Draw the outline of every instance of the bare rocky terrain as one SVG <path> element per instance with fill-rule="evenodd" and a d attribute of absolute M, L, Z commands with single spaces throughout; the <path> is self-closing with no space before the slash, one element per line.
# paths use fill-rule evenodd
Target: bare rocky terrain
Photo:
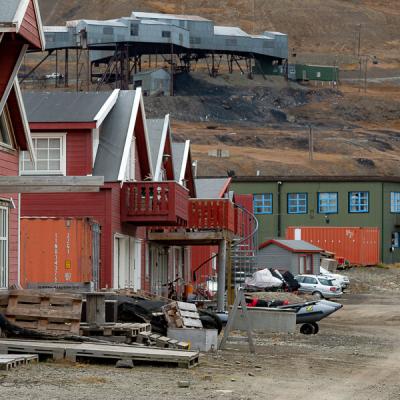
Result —
<path fill-rule="evenodd" d="M 0 399 L 22 398 L 31 399 L 132 399 L 143 398 L 152 400 L 163 399 L 273 399 L 291 400 L 301 397 L 313 400 L 363 400 L 367 399 L 394 400 L 400 399 L 400 383 L 398 379 L 398 368 L 400 360 L 400 351 L 398 347 L 398 334 L 400 326 L 400 269 L 362 268 L 346 271 L 354 283 L 363 282 L 365 286 L 356 285 L 355 293 L 351 290 L 340 300 L 345 306 L 332 316 L 321 322 L 319 335 L 304 336 L 299 333 L 284 335 L 265 334 L 256 336 L 256 355 L 250 355 L 246 345 L 240 341 L 232 341 L 227 351 L 202 356 L 200 366 L 189 370 L 138 365 L 131 370 L 116 369 L 113 365 L 73 364 L 46 362 L 38 365 L 0 373 Z M 190 381 L 190 388 L 178 388 L 178 381 Z"/>

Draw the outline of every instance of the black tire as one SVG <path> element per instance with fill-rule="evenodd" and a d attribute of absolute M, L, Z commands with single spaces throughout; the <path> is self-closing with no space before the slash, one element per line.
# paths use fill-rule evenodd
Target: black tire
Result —
<path fill-rule="evenodd" d="M 213 312 L 209 310 L 199 310 L 200 318 L 203 324 L 203 328 L 207 328 L 204 323 L 203 321 L 203 317 L 204 319 L 208 325 L 212 325 L 209 329 L 217 329 L 219 335 L 223 327 L 221 319 Z"/>
<path fill-rule="evenodd" d="M 309 335 L 314 334 L 314 328 L 312 324 L 306 323 L 301 326 L 300 331 L 302 334 Z"/>
<path fill-rule="evenodd" d="M 313 334 L 317 334 L 319 331 L 319 325 L 315 322 L 310 324 L 312 325 L 314 329 Z"/>
<path fill-rule="evenodd" d="M 312 296 L 316 299 L 322 299 L 324 298 L 321 292 L 317 291 L 316 291 L 312 293 Z"/>

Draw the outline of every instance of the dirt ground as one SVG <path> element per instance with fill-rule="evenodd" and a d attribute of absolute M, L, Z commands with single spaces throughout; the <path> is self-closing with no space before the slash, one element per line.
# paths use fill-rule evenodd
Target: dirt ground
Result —
<path fill-rule="evenodd" d="M 200 366 L 189 370 L 146 366 L 135 366 L 132 370 L 117 369 L 112 365 L 74 364 L 47 362 L 37 365 L 0 373 L 0 399 L 151 399 L 269 399 L 280 399 L 284 400 L 301 398 L 331 400 L 363 400 L 367 399 L 388 400 L 400 399 L 400 382 L 398 378 L 398 370 L 400 363 L 400 350 L 398 344 L 398 334 L 400 326 L 400 294 L 398 290 L 400 279 L 400 269 L 389 270 L 375 268 L 353 270 L 346 272 L 351 278 L 357 293 L 348 292 L 340 301 L 345 306 L 332 316 L 321 322 L 319 335 L 304 336 L 299 333 L 283 335 L 256 335 L 256 356 L 250 355 L 246 345 L 239 341 L 230 342 L 229 350 L 202 356 Z M 179 388 L 177 383 L 182 380 L 190 381 L 190 388 Z M 396 281 L 396 288 L 388 283 Z"/>

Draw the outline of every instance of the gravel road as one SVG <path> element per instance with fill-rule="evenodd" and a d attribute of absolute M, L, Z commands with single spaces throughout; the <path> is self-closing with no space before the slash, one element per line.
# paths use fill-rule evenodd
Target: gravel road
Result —
<path fill-rule="evenodd" d="M 112 365 L 77 364 L 45 362 L 35 366 L 24 367 L 8 372 L 0 371 L 0 399 L 108 399 L 147 399 L 151 400 L 186 399 L 263 399 L 286 400 L 304 398 L 311 400 L 363 400 L 367 399 L 388 400 L 400 399 L 400 382 L 398 378 L 398 368 L 400 364 L 400 351 L 398 345 L 398 337 L 400 325 L 400 291 L 382 288 L 382 290 L 369 289 L 361 293 L 348 293 L 342 298 L 343 309 L 321 322 L 319 335 L 306 336 L 299 333 L 287 335 L 257 335 L 256 340 L 257 355 L 253 356 L 248 353 L 246 345 L 242 342 L 232 342 L 228 351 L 202 356 L 200 366 L 189 370 L 146 366 L 135 366 L 132 370 L 117 369 Z M 367 271 L 371 278 L 379 272 L 382 282 L 400 275 L 400 270 L 387 270 Z M 189 388 L 178 388 L 178 382 L 184 380 L 191 382 Z M 363 271 L 350 271 L 353 277 Z"/>

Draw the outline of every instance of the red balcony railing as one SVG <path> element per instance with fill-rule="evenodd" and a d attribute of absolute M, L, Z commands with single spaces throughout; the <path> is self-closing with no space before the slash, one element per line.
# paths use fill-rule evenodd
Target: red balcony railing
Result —
<path fill-rule="evenodd" d="M 216 229 L 220 230 L 225 229 L 234 232 L 235 230 L 235 212 L 233 203 L 228 199 L 189 199 L 189 217 L 188 228 L 203 230 L 209 230 Z"/>
<path fill-rule="evenodd" d="M 188 218 L 188 203 L 189 191 L 176 182 L 172 181 L 165 182 L 132 182 L 124 183 L 121 195 L 121 220 L 124 222 L 131 222 L 139 225 L 160 226 L 186 226 Z"/>

